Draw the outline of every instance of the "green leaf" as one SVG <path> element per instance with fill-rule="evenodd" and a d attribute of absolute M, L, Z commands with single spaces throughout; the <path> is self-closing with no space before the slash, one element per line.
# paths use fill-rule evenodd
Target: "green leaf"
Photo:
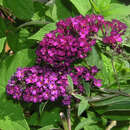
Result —
<path fill-rule="evenodd" d="M 130 6 L 126 6 L 122 4 L 113 3 L 109 6 L 111 7 L 106 11 L 101 14 L 105 16 L 106 16 L 107 19 L 119 19 L 124 18 L 124 17 L 129 15 L 130 13 Z"/>
<path fill-rule="evenodd" d="M 70 90 L 68 90 L 70 93 L 73 92 L 74 88 L 73 81 L 70 75 L 67 75 L 68 83 L 68 89 Z"/>
<path fill-rule="evenodd" d="M 30 66 L 30 65 L 32 66 L 35 62 L 35 58 L 36 58 L 35 54 L 35 50 L 29 49 L 26 49 L 19 51 L 15 54 L 11 56 L 6 57 L 0 65 L 0 81 L 3 81 L 1 82 L 0 83 L 0 85 L 5 86 L 6 86 L 7 83 L 11 76 L 16 70 L 17 67 L 21 67 Z"/>
<path fill-rule="evenodd" d="M 51 130 L 56 128 L 52 125 L 48 125 L 48 126 L 43 127 L 37 130 Z M 58 130 L 58 129 L 57 128 L 57 130 Z"/>
<path fill-rule="evenodd" d="M 0 38 L 0 53 L 1 53 L 4 47 L 5 41 L 6 41 L 6 37 L 2 37 L 4 38 Z"/>
<path fill-rule="evenodd" d="M 21 104 L 17 104 L 15 103 L 14 105 L 13 101 L 9 100 L 6 99 L 5 88 L 5 87 L 0 86 L 0 129 L 5 130 L 30 130 L 28 125 L 24 117 L 23 111 L 20 105 Z"/>
<path fill-rule="evenodd" d="M 40 125 L 46 126 L 47 125 L 55 124 L 55 123 L 60 121 L 60 115 L 59 117 L 60 109 L 61 108 L 56 107 L 58 108 L 53 108 L 49 111 L 44 111 L 44 112 L 41 116 Z"/>
<path fill-rule="evenodd" d="M 70 0 L 81 14 L 84 16 L 88 13 L 87 12 L 91 9 L 91 5 L 89 1 L 90 0 L 82 0 L 82 2 L 79 0 Z"/>
<path fill-rule="evenodd" d="M 129 96 L 118 96 L 108 99 L 103 100 L 98 102 L 95 102 L 94 105 L 96 107 L 102 106 L 111 105 L 116 103 L 125 102 L 129 102 L 130 98 Z M 130 89 L 129 89 L 124 92 L 128 94 L 130 93 Z"/>
<path fill-rule="evenodd" d="M 99 8 L 97 6 L 93 0 L 90 0 L 90 2 L 96 13 L 100 13 L 101 12 Z"/>
<path fill-rule="evenodd" d="M 129 101 L 130 99 L 130 97 L 122 96 L 116 96 L 118 97 L 114 97 L 110 99 L 103 100 L 103 101 L 96 102 L 95 101 L 94 106 L 101 106 L 110 105 L 116 103 L 122 102 L 125 101 Z"/>
<path fill-rule="evenodd" d="M 0 38 L 5 36 L 7 29 L 6 25 L 4 20 L 0 17 Z"/>
<path fill-rule="evenodd" d="M 112 3 L 121 3 L 121 1 L 117 0 L 111 0 Z"/>
<path fill-rule="evenodd" d="M 47 16 L 53 20 L 55 22 L 57 22 L 58 21 L 57 10 L 56 4 L 53 5 L 52 4 L 46 12 L 45 11 L 46 16 Z"/>
<path fill-rule="evenodd" d="M 81 119 L 80 123 L 76 126 L 75 130 L 83 130 L 81 129 L 88 130 L 104 130 L 103 126 L 97 122 L 101 120 L 94 114 L 96 113 L 90 112 L 88 110 L 88 118 L 81 118 Z"/>
<path fill-rule="evenodd" d="M 82 130 L 80 129 L 84 128 L 85 125 L 87 125 L 87 119 L 85 119 L 79 123 L 76 127 L 75 130 Z"/>
<path fill-rule="evenodd" d="M 102 65 L 101 63 L 102 68 L 99 69 L 101 70 L 97 73 L 97 77 L 101 79 L 102 79 L 102 83 L 106 88 L 106 85 L 113 84 L 111 83 L 115 82 L 114 74 L 112 66 L 111 59 L 108 57 L 102 54 L 101 53 Z"/>
<path fill-rule="evenodd" d="M 90 105 L 88 104 L 88 100 L 84 98 L 84 100 L 83 98 L 79 104 L 78 109 L 78 116 L 80 116 L 84 111 L 88 109 Z"/>
<path fill-rule="evenodd" d="M 32 47 L 34 45 L 35 45 L 34 41 L 30 39 L 27 39 L 30 34 L 28 30 L 27 29 L 23 29 L 23 28 L 18 32 L 14 32 L 12 31 L 8 32 L 7 36 L 7 40 L 9 45 L 12 51 L 13 50 L 15 52 L 19 51 L 19 50 Z"/>
<path fill-rule="evenodd" d="M 67 6 L 65 1 L 61 0 L 56 0 L 54 4 L 50 6 L 48 10 L 45 12 L 46 16 L 47 16 L 53 20 L 55 22 L 56 22 L 62 19 L 67 18 L 72 16 L 72 11 L 67 8 L 68 6 Z M 68 2 L 69 6 L 71 6 L 70 4 L 69 4 Z"/>
<path fill-rule="evenodd" d="M 72 15 L 71 11 L 67 8 L 66 2 L 62 0 L 56 0 L 55 2 L 57 10 L 57 14 L 58 20 L 60 20 L 66 18 L 73 16 Z M 69 6 L 70 6 L 70 5 L 69 4 Z"/>
<path fill-rule="evenodd" d="M 96 47 L 92 47 L 92 51 L 91 52 L 86 59 L 85 59 L 87 63 L 91 66 L 95 66 L 95 64 L 98 68 L 102 68 L 102 59 L 99 53 L 98 52 L 97 48 Z"/>
<path fill-rule="evenodd" d="M 109 9 L 111 1 L 112 0 L 95 0 L 96 7 L 97 6 L 100 10 L 101 12 L 100 13 L 103 11 L 107 10 L 108 9 Z"/>
<path fill-rule="evenodd" d="M 73 96 L 78 99 L 83 100 L 85 98 L 79 94 L 72 93 Z"/>
<path fill-rule="evenodd" d="M 36 112 L 32 114 L 31 117 L 30 117 L 26 119 L 29 125 L 34 126 L 40 126 L 39 123 L 40 122 L 39 119 L 40 121 L 38 113 L 37 114 Z M 42 124 L 41 128 L 43 126 Z"/>
<path fill-rule="evenodd" d="M 40 117 L 39 117 L 38 113 L 35 112 L 29 119 L 28 117 L 28 123 L 29 125 L 40 126 L 44 127 L 50 125 L 54 125 L 58 122 L 60 122 L 60 117 L 59 112 L 60 114 L 61 109 L 57 107 L 52 107 L 52 105 L 50 109 L 49 106 L 50 107 L 48 104 L 49 107 L 46 107 L 46 108 L 43 113 L 42 113 Z"/>
<path fill-rule="evenodd" d="M 30 19 L 32 17 L 34 9 L 33 8 L 33 1 L 31 0 L 4 0 L 3 2 L 4 6 L 8 8 L 13 12 L 15 16 L 21 19 Z"/>
<path fill-rule="evenodd" d="M 130 112 L 128 111 L 129 112 L 125 111 L 124 112 L 122 111 L 111 111 L 113 112 L 108 112 L 104 114 L 104 117 L 111 120 L 124 121 L 128 120 L 129 122 L 130 118 Z"/>
<path fill-rule="evenodd" d="M 86 94 L 89 98 L 90 94 L 90 84 L 86 82 L 83 80 L 83 85 L 85 89 L 86 93 Z"/>
<path fill-rule="evenodd" d="M 41 41 L 46 33 L 50 33 L 49 32 L 56 29 L 56 24 L 55 23 L 51 23 L 46 25 L 42 28 L 36 33 L 27 39 L 32 39 Z"/>
<path fill-rule="evenodd" d="M 39 106 L 39 110 L 40 116 L 44 110 L 45 106 L 47 105 L 48 101 L 44 102 L 42 102 Z"/>
<path fill-rule="evenodd" d="M 109 111 L 130 111 L 130 101 L 121 101 L 123 102 L 116 103 L 106 106 L 102 107 L 104 106 L 100 107 L 97 107 L 96 110 L 98 113 L 102 114 Z"/>
<path fill-rule="evenodd" d="M 47 7 L 43 4 L 37 1 L 35 1 L 34 4 L 34 10 L 35 10 L 33 14 L 33 15 L 32 19 L 31 17 L 32 21 L 44 21 L 45 19 L 45 12 Z"/>
<path fill-rule="evenodd" d="M 3 0 L 0 0 L 0 5 L 3 5 Z"/>

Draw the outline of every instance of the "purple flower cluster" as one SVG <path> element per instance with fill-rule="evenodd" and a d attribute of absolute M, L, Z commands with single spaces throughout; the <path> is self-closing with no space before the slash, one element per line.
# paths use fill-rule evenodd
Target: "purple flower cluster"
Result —
<path fill-rule="evenodd" d="M 15 74 L 13 75 L 6 88 L 6 90 L 8 94 L 13 96 L 13 98 L 18 100 L 22 99 L 26 102 L 32 102 L 36 103 L 37 102 L 41 102 L 45 100 L 49 100 L 54 101 L 60 96 L 66 96 L 66 86 L 68 85 L 67 81 L 65 77 L 66 74 L 60 73 L 60 74 L 53 71 L 51 67 L 49 67 L 45 66 L 45 67 L 34 66 L 32 67 L 22 68 L 18 68 Z"/>
<path fill-rule="evenodd" d="M 86 57 L 88 52 L 91 51 L 91 47 L 96 43 L 96 37 L 94 36 L 98 36 L 98 32 L 101 31 L 102 33 L 102 40 L 106 45 L 106 43 L 115 48 L 117 45 L 117 43 L 121 43 L 122 41 L 121 35 L 122 36 L 123 35 L 127 28 L 125 24 L 117 20 L 112 20 L 112 22 L 108 21 L 105 21 L 103 17 L 99 15 L 88 15 L 84 17 L 80 15 L 73 18 L 68 18 L 64 20 L 62 20 L 57 23 L 57 27 L 56 30 L 52 31 L 45 35 L 43 39 L 40 43 L 38 48 L 36 52 L 37 56 L 37 62 L 40 63 L 43 61 L 48 63 L 56 67 L 58 66 L 58 67 L 63 65 L 68 66 L 73 62 L 78 59 L 82 59 Z"/>
<path fill-rule="evenodd" d="M 91 86 L 101 87 L 102 86 L 101 81 L 100 79 L 97 79 L 94 77 L 97 73 L 99 71 L 97 67 L 95 66 L 90 67 L 90 69 L 87 68 L 83 66 L 77 66 L 75 67 L 74 68 L 74 72 L 72 73 L 71 71 L 70 75 L 72 78 L 73 82 L 75 86 L 78 86 L 80 94 L 81 93 L 83 93 L 84 89 L 83 91 L 83 87 L 81 83 L 81 80 L 84 79 L 85 81 L 90 83 L 91 81 Z"/>
<path fill-rule="evenodd" d="M 103 22 L 101 30 L 103 35 L 103 42 L 107 44 L 110 44 L 113 48 L 118 47 L 118 44 L 116 43 L 122 43 L 122 41 L 123 41 L 121 36 L 124 35 L 125 32 L 127 27 L 125 24 L 117 20 L 112 20 L 112 22 L 108 21 L 105 21 Z"/>
<path fill-rule="evenodd" d="M 62 20 L 57 23 L 57 29 L 45 35 L 45 36 L 41 42 L 36 52 L 38 58 L 37 59 L 38 63 L 41 63 L 39 62 L 44 61 L 56 67 L 59 66 L 66 65 L 64 66 L 69 66 L 70 64 L 71 63 L 77 59 L 82 59 L 86 57 L 87 56 L 87 52 L 91 51 L 91 46 L 93 46 L 96 42 L 96 40 L 91 38 L 91 36 L 94 36 L 98 31 L 101 26 L 101 24 L 104 20 L 102 16 L 90 15 L 91 16 L 87 15 L 88 16 L 84 17 L 80 15 L 81 16 L 79 16 L 72 18 L 67 18 L 66 20 Z"/>
<path fill-rule="evenodd" d="M 74 72 L 73 73 L 71 69 L 59 72 L 60 71 L 54 71 L 52 67 L 45 66 L 45 67 L 34 66 L 32 67 L 22 68 L 18 68 L 16 72 L 9 81 L 7 87 L 6 85 L 6 90 L 7 94 L 12 95 L 13 98 L 19 100 L 23 99 L 26 102 L 32 102 L 36 103 L 37 102 L 41 102 L 46 100 L 55 101 L 59 97 L 63 97 L 63 103 L 65 104 L 69 104 L 70 102 L 70 95 L 68 95 L 66 88 L 68 85 L 67 74 L 71 75 L 74 85 L 75 90 L 80 93 L 83 93 L 83 89 L 84 90 L 82 85 L 80 82 L 81 77 L 87 81 L 85 82 L 89 82 L 92 81 L 94 86 L 100 87 L 101 85 L 100 80 L 95 79 L 94 76 L 98 71 L 98 69 L 94 65 L 89 71 L 87 68 L 80 66 L 75 68 Z"/>

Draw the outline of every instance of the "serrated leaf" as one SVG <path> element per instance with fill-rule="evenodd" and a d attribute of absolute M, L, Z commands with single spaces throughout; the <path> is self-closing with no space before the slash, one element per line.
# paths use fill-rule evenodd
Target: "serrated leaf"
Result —
<path fill-rule="evenodd" d="M 82 0 L 82 2 L 79 0 L 70 0 L 80 13 L 81 13 L 84 17 L 91 8 L 91 5 L 89 1 L 90 0 Z"/>
<path fill-rule="evenodd" d="M 50 32 L 51 31 L 56 29 L 56 24 L 55 23 L 52 23 L 48 24 L 43 27 L 36 33 L 27 39 L 32 39 L 40 41 L 43 39 L 44 35 Z"/>
<path fill-rule="evenodd" d="M 4 0 L 3 2 L 4 6 L 8 8 L 13 12 L 15 16 L 21 19 L 30 19 L 32 17 L 34 9 L 33 8 L 33 1 L 31 0 Z"/>
<path fill-rule="evenodd" d="M 5 41 L 6 41 L 6 37 L 2 37 L 4 38 L 0 38 L 0 53 L 1 53 L 4 47 Z"/>
<path fill-rule="evenodd" d="M 29 49 L 26 49 L 19 51 L 15 54 L 11 56 L 6 57 L 0 65 L 0 81 L 3 81 L 1 82 L 0 83 L 0 85 L 5 86 L 12 75 L 16 70 L 17 67 L 23 67 L 28 66 L 32 65 L 30 66 L 34 65 L 36 56 L 35 55 L 35 50 Z"/>
<path fill-rule="evenodd" d="M 90 105 L 89 106 L 88 100 L 84 98 L 84 100 L 83 98 L 79 104 L 78 109 L 78 116 L 80 116 L 84 111 L 88 109 Z"/>

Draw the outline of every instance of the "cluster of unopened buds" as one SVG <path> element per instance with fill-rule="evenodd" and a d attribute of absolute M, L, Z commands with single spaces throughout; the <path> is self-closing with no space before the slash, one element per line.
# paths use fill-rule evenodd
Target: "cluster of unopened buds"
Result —
<path fill-rule="evenodd" d="M 126 29 L 126 25 L 116 20 L 111 21 L 113 22 L 105 21 L 103 17 L 98 15 L 88 15 L 85 17 L 81 16 L 77 16 L 73 18 L 69 18 L 62 20 L 57 23 L 57 28 L 45 35 L 43 39 L 40 43 L 36 51 L 37 59 L 37 66 L 22 68 L 18 68 L 15 74 L 11 77 L 6 88 L 7 94 L 12 96 L 15 99 L 19 100 L 23 100 L 26 102 L 33 102 L 35 103 L 45 101 L 47 100 L 54 101 L 61 97 L 64 105 L 70 104 L 71 98 L 71 94 L 67 92 L 67 88 L 69 85 L 67 77 L 69 75 L 71 76 L 74 86 L 75 92 L 82 94 L 84 94 L 84 87 L 81 81 L 83 80 L 86 82 L 90 83 L 90 87 L 101 87 L 102 85 L 100 79 L 96 79 L 95 76 L 98 71 L 97 66 L 89 66 L 89 69 L 83 66 L 79 66 L 73 67 L 72 63 L 79 59 L 83 59 L 87 57 L 88 53 L 92 49 L 91 47 L 96 44 L 96 37 L 98 37 L 98 32 L 101 31 L 102 35 L 101 39 L 104 44 L 107 44 L 113 47 L 117 47 L 119 45 L 116 43 L 121 43 L 122 39 L 121 37 L 124 33 Z"/>

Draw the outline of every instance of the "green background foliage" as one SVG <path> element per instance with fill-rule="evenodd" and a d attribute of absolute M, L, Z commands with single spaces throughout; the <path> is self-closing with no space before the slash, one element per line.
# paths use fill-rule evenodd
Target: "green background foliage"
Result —
<path fill-rule="evenodd" d="M 59 115 L 60 112 L 64 112 L 66 117 L 66 110 L 67 108 L 59 103 L 52 103 L 47 102 L 40 104 L 30 104 L 19 102 L 14 101 L 7 97 L 5 88 L 8 81 L 15 72 L 18 67 L 34 66 L 36 58 L 35 52 L 36 48 L 39 43 L 45 35 L 47 33 L 55 29 L 56 29 L 56 22 L 63 19 L 76 16 L 80 14 L 84 16 L 88 14 L 99 14 L 104 16 L 104 18 L 108 20 L 117 19 L 125 23 L 128 27 L 127 31 L 123 37 L 123 44 L 122 42 L 123 54 L 115 54 L 113 57 L 113 53 L 110 48 L 104 48 L 101 42 L 99 41 L 89 54 L 87 58 L 79 63 L 79 64 L 87 67 L 96 65 L 100 70 L 96 78 L 102 79 L 102 83 L 103 85 L 101 89 L 94 89 L 88 84 L 83 81 L 83 84 L 86 91 L 85 96 L 77 95 L 73 94 L 74 89 L 72 80 L 70 76 L 68 76 L 69 85 L 72 95 L 77 101 L 78 98 L 79 102 L 78 103 L 72 102 L 71 107 L 72 108 L 71 113 L 72 130 L 102 130 L 106 129 L 110 125 L 110 121 L 117 120 L 117 125 L 111 129 L 114 130 L 128 130 L 130 117 L 130 53 L 130 5 L 125 3 L 125 1 L 117 0 L 50 0 L 49 2 L 45 2 L 37 0 L 0 0 L 0 10 L 5 14 L 4 18 L 0 16 L 0 129 L 5 130 L 51 130 L 55 128 L 57 130 L 63 130 L 62 122 Z M 5 53 L 7 42 L 11 50 Z M 13 18 L 14 22 L 10 21 L 8 17 Z M 113 69 L 113 63 L 116 70 L 116 75 Z M 29 116 L 26 115 L 25 111 L 29 111 Z M 119 89 L 119 83 L 120 85 L 120 92 Z M 118 83 L 116 77 L 118 77 Z"/>

